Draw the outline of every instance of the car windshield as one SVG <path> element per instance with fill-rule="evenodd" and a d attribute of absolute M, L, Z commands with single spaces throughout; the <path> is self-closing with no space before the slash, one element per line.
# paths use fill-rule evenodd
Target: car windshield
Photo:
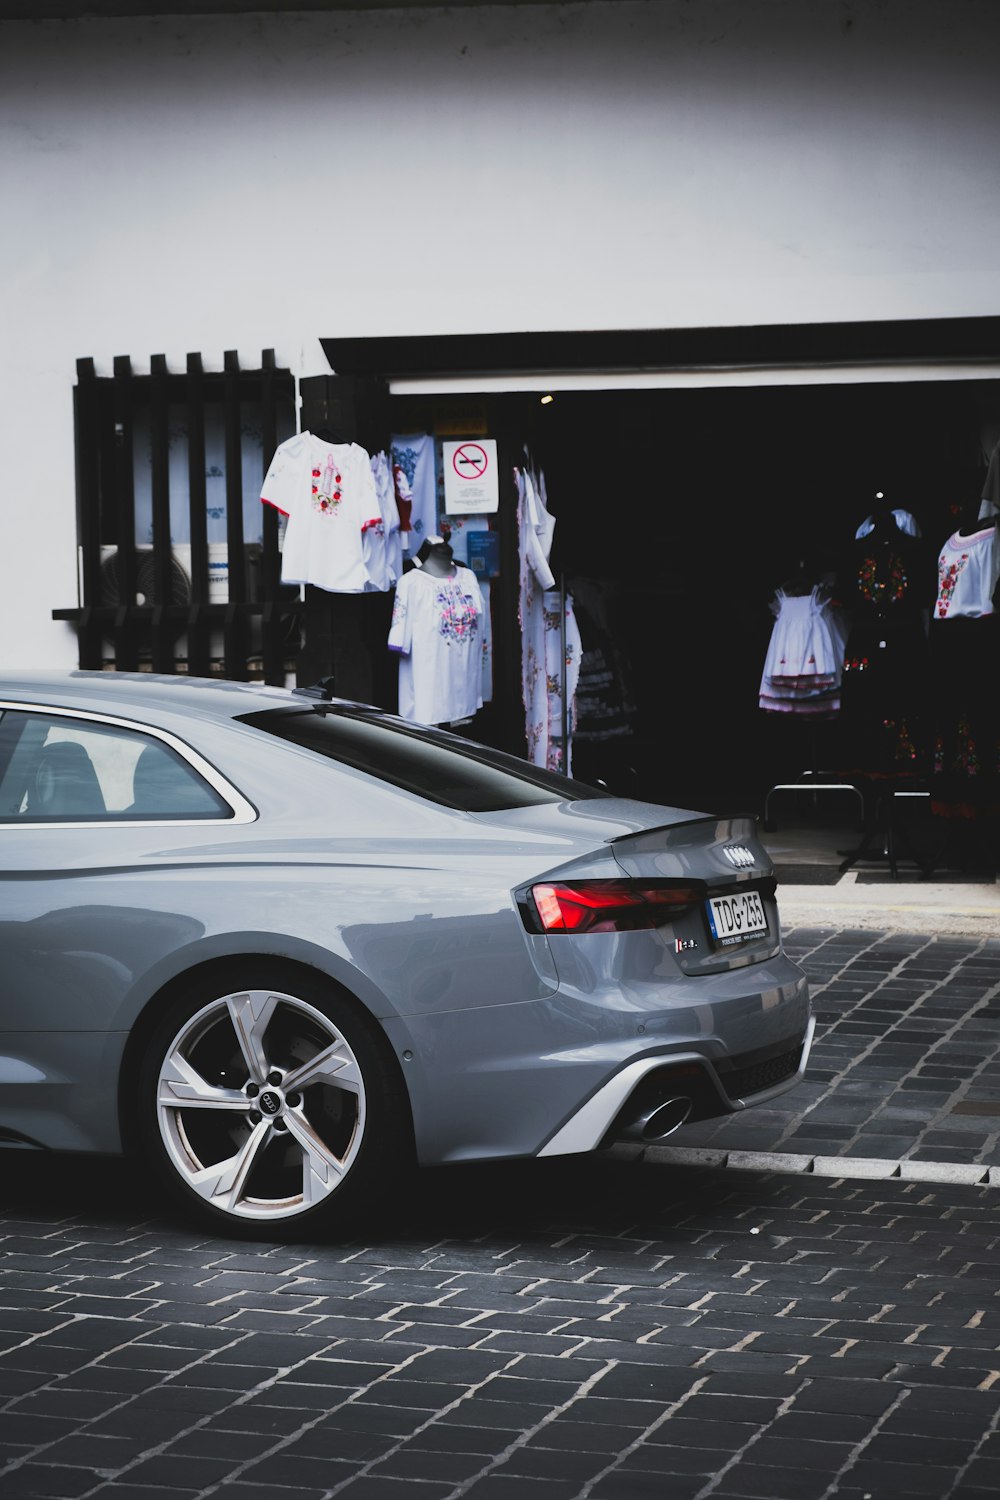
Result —
<path fill-rule="evenodd" d="M 302 709 L 273 709 L 240 717 L 242 722 L 342 764 L 355 768 L 440 805 L 468 812 L 483 812 L 606 796 L 602 791 L 446 731 L 416 726 L 382 713 L 318 704 Z"/>

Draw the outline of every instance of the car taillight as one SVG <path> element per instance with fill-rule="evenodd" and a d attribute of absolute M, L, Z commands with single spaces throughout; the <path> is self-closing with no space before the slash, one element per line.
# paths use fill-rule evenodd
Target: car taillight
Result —
<path fill-rule="evenodd" d="M 627 879 L 606 879 L 532 885 L 528 894 L 540 930 L 547 932 L 610 932 L 653 928 L 661 926 L 700 899 L 703 893 L 699 886 L 677 882 L 642 881 Z"/>

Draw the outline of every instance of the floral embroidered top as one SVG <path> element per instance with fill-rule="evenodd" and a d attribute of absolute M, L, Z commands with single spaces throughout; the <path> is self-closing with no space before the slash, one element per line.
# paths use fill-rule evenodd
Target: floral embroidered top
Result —
<path fill-rule="evenodd" d="M 927 610 L 934 585 L 933 550 L 921 539 L 901 530 L 896 523 L 884 519 L 867 534 L 853 543 L 850 566 L 844 577 L 846 602 L 858 620 L 893 619 L 898 621 L 909 614 Z"/>
<path fill-rule="evenodd" d="M 904 601 L 910 581 L 906 561 L 899 551 L 893 550 L 881 555 L 873 548 L 861 560 L 858 568 L 857 585 L 858 594 L 865 603 L 872 604 L 881 610 Z"/>
<path fill-rule="evenodd" d="M 399 714 L 403 719 L 424 724 L 452 723 L 469 718 L 482 706 L 482 630 L 484 607 L 478 581 L 472 570 L 457 564 L 452 577 L 435 576 L 417 568 L 405 573 L 397 585 L 388 647 L 399 654 Z"/>
<path fill-rule="evenodd" d="M 996 527 L 992 525 L 981 531 L 965 537 L 957 531 L 945 542 L 938 559 L 938 589 L 933 618 L 940 620 L 962 617 L 977 618 L 993 614 L 992 596 L 997 579 Z"/>
<path fill-rule="evenodd" d="M 261 499 L 289 516 L 282 554 L 282 582 L 312 584 L 332 592 L 362 592 L 371 585 L 363 540 L 365 527 L 382 524 L 382 515 L 368 452 L 357 444 L 330 444 L 306 431 L 278 445 L 262 486 Z"/>

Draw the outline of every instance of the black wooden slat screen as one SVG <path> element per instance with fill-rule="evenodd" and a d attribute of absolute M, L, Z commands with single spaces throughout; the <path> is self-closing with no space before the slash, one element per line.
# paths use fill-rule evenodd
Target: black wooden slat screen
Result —
<path fill-rule="evenodd" d="M 225 449 L 225 475 L 227 510 L 227 540 L 229 551 L 229 602 L 244 602 L 246 595 L 243 512 L 242 460 L 239 370 L 236 351 L 228 351 L 225 355 L 224 395 Z"/>
<path fill-rule="evenodd" d="M 82 601 L 100 601 L 101 582 L 100 563 L 100 487 L 101 459 L 98 443 L 77 444 L 77 524 L 81 555 L 80 566 L 80 588 Z M 74 410 L 76 431 L 99 431 L 97 387 L 93 360 L 80 361 L 81 379 L 74 393 Z M 101 627 L 90 605 L 78 623 L 81 660 L 99 658 L 101 645 Z"/>
<path fill-rule="evenodd" d="M 166 611 L 173 602 L 169 474 L 169 425 L 166 359 L 161 355 L 155 355 L 151 362 L 150 393 L 150 439 L 153 546 L 152 566 L 153 598 L 151 661 L 153 671 L 159 673 L 174 671 L 170 620 Z M 136 597 L 143 597 L 141 586 Z"/>
<path fill-rule="evenodd" d="M 235 351 L 227 351 L 224 357 L 224 427 L 229 602 L 226 611 L 224 630 L 224 670 L 227 677 L 238 677 L 240 657 L 245 654 L 244 635 L 244 619 L 238 607 L 245 602 L 246 590 L 243 513 L 241 421 L 238 359 Z"/>
<path fill-rule="evenodd" d="M 189 517 L 191 547 L 191 570 L 192 604 L 187 627 L 189 673 L 199 676 L 208 675 L 211 669 L 210 640 L 206 609 L 209 599 L 209 573 L 207 531 L 206 448 L 205 444 L 204 381 L 201 355 L 191 352 L 187 357 L 187 393 Z"/>
<path fill-rule="evenodd" d="M 263 507 L 262 546 L 260 585 L 264 605 L 262 617 L 262 650 L 264 679 L 270 683 L 280 681 L 284 663 L 284 623 L 277 609 L 276 601 L 280 595 L 280 570 L 278 513 L 270 504 Z M 264 350 L 262 357 L 261 385 L 262 481 L 278 441 L 276 395 L 278 377 L 273 350 Z"/>
<path fill-rule="evenodd" d="M 118 605 L 114 620 L 115 664 L 122 670 L 135 670 L 138 664 L 137 644 L 133 633 L 128 630 L 127 608 L 121 601 L 133 599 L 137 596 L 136 577 L 134 495 L 132 373 L 130 359 L 126 356 L 114 359 L 114 527 L 114 541 L 117 547 Z"/>
<path fill-rule="evenodd" d="M 78 606 L 53 610 L 53 618 L 71 622 L 78 630 L 80 667 L 222 675 L 238 680 L 260 677 L 270 683 L 282 684 L 297 652 L 302 611 L 298 589 L 280 585 L 279 519 L 270 507 L 263 507 L 262 545 L 247 548 L 244 533 L 243 453 L 246 413 L 259 420 L 264 470 L 279 442 L 294 431 L 294 383 L 289 371 L 276 368 L 273 350 L 266 350 L 259 370 L 241 371 L 235 350 L 226 353 L 222 373 L 204 372 L 201 354 L 189 354 L 184 374 L 171 374 L 164 355 L 152 356 L 149 376 L 135 376 L 128 356 L 115 358 L 113 378 L 98 378 L 92 359 L 78 360 L 74 401 L 77 442 L 77 502 L 81 597 Z M 206 414 L 212 407 L 222 419 L 229 601 L 213 599 L 209 568 Z M 179 414 L 187 438 L 186 496 L 171 495 L 170 452 L 173 414 Z M 152 538 L 136 536 L 136 472 L 148 458 Z M 190 564 L 181 569 L 171 535 L 171 510 L 190 519 Z"/>

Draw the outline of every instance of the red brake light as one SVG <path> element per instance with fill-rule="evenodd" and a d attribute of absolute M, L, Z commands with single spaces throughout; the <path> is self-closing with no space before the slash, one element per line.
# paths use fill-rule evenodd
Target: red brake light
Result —
<path fill-rule="evenodd" d="M 541 929 L 546 932 L 608 932 L 654 928 L 665 924 L 671 917 L 698 900 L 702 892 L 694 885 L 660 882 L 645 882 L 627 879 L 580 880 L 572 883 L 545 883 L 531 887 L 530 895 Z"/>

